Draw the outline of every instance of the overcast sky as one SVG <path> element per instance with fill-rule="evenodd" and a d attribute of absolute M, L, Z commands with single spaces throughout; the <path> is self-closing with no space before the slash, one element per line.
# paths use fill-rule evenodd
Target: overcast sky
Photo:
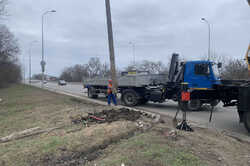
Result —
<path fill-rule="evenodd" d="M 135 51 L 136 61 L 146 60 L 157 61 L 161 61 L 167 63 L 173 52 L 177 52 L 184 58 L 188 60 L 198 59 L 207 54 L 208 40 L 208 29 L 206 24 L 201 21 L 201 17 L 205 17 L 212 25 L 212 51 L 220 55 L 224 55 L 235 58 L 243 58 L 250 40 L 250 10 L 246 0 L 175 0 L 111 0 L 111 5 L 113 24 L 115 51 L 117 67 L 121 69 L 133 61 L 132 47 L 128 42 L 134 42 L 136 47 Z M 21 60 L 25 57 L 26 67 L 26 73 L 28 66 L 28 53 L 30 43 L 35 40 L 40 41 L 31 48 L 32 55 L 32 61 L 33 73 L 39 73 L 41 70 L 40 64 L 41 58 L 41 16 L 43 12 L 54 9 L 58 12 L 50 14 L 45 16 L 45 45 L 46 73 L 50 75 L 59 75 L 64 68 L 76 64 L 86 64 L 91 57 L 98 57 L 104 62 L 109 62 L 106 21 L 105 4 L 105 0 L 10 0 L 8 8 L 10 17 L 5 22 L 18 39 L 22 51 Z"/>

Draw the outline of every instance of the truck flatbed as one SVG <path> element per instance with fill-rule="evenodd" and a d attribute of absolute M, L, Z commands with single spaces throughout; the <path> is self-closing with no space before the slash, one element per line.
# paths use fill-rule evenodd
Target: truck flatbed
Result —
<path fill-rule="evenodd" d="M 167 82 L 167 75 L 165 74 L 145 74 L 141 75 L 130 75 L 122 76 L 118 78 L 118 87 L 144 87 L 150 85 L 159 84 L 163 84 Z M 83 85 L 87 87 L 88 86 L 107 86 L 108 82 L 108 78 L 94 78 L 92 79 L 84 79 L 83 81 Z"/>

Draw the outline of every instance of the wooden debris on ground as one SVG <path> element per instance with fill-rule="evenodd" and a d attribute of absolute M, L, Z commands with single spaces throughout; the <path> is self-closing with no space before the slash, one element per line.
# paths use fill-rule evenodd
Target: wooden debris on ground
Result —
<path fill-rule="evenodd" d="M 52 132 L 54 130 L 63 128 L 65 126 L 59 126 L 61 127 L 57 127 L 45 129 L 40 129 L 40 127 L 37 127 L 24 130 L 20 132 L 15 132 L 11 134 L 8 136 L 0 138 L 0 143 L 4 143 L 9 142 L 15 140 L 22 139 L 24 138 L 33 136 L 41 134 L 46 133 Z"/>

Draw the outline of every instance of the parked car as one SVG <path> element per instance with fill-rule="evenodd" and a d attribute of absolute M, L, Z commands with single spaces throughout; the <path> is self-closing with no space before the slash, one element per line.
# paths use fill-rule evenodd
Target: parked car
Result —
<path fill-rule="evenodd" d="M 57 84 L 62 86 L 67 84 L 65 80 L 60 80 L 57 82 L 59 83 Z"/>
<path fill-rule="evenodd" d="M 47 84 L 47 81 L 45 80 L 44 79 L 43 84 Z"/>

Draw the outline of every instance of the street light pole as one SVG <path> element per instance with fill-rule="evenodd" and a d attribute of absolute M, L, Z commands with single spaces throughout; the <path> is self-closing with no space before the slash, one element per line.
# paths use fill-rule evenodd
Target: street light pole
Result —
<path fill-rule="evenodd" d="M 46 64 L 44 58 L 44 17 L 46 14 L 56 12 L 55 10 L 49 10 L 51 11 L 47 11 L 42 14 L 42 59 L 41 63 L 42 73 L 42 85 L 41 83 L 42 87 L 43 89 L 44 79 L 45 66 Z"/>
<path fill-rule="evenodd" d="M 37 41 L 33 41 L 30 43 L 29 52 L 29 84 L 31 84 L 31 49 L 33 44 L 39 42 Z"/>
<path fill-rule="evenodd" d="M 25 85 L 25 55 L 23 55 L 23 81 Z"/>
<path fill-rule="evenodd" d="M 131 42 L 128 43 L 132 45 L 133 55 L 133 60 L 134 66 L 136 66 L 135 55 L 135 43 Z"/>
<path fill-rule="evenodd" d="M 211 46 L 211 26 L 209 22 L 208 22 L 209 21 L 204 18 L 201 18 L 201 20 L 205 22 L 206 24 L 207 22 L 208 27 L 208 60 L 210 60 L 210 59 L 211 50 L 210 52 L 211 48 L 210 50 Z"/>

